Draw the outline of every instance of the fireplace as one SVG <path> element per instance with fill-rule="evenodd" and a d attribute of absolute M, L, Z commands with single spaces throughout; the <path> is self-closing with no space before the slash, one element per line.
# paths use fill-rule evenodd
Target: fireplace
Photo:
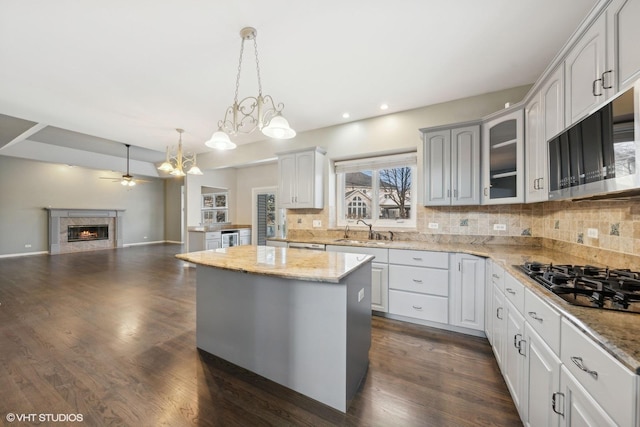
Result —
<path fill-rule="evenodd" d="M 122 248 L 124 240 L 123 235 L 123 209 L 70 209 L 44 208 L 48 211 L 49 233 L 49 253 L 54 254 L 118 248 Z"/>
<path fill-rule="evenodd" d="M 97 225 L 68 225 L 67 230 L 67 242 L 74 242 L 94 240 L 109 240 L 109 228 L 108 224 L 101 224 Z"/>

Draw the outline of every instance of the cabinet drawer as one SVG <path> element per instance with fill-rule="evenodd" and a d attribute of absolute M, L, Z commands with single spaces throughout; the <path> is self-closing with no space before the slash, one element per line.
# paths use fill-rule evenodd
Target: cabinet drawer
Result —
<path fill-rule="evenodd" d="M 567 320 L 562 318 L 561 327 L 562 340 L 561 345 L 561 361 L 580 383 L 615 421 L 619 426 L 632 426 L 635 421 L 635 410 L 637 399 L 637 376 L 621 364 Z"/>
<path fill-rule="evenodd" d="M 494 262 L 491 262 L 491 280 L 500 290 L 504 292 L 504 279 L 505 273 L 503 268 Z"/>
<path fill-rule="evenodd" d="M 529 290 L 525 290 L 525 303 L 524 314 L 527 322 L 540 336 L 556 355 L 560 355 L 560 330 L 561 318 L 560 314 L 553 309 L 541 299 Z"/>
<path fill-rule="evenodd" d="M 389 270 L 389 278 L 390 288 L 400 290 L 443 296 L 448 296 L 449 282 L 449 271 L 440 269 L 427 268 L 398 265 L 390 265 Z"/>
<path fill-rule="evenodd" d="M 389 263 L 424 267 L 428 267 L 445 269 L 449 269 L 449 254 L 446 252 L 437 252 L 423 251 L 405 250 L 391 249 L 389 252 Z"/>
<path fill-rule="evenodd" d="M 505 273 L 504 276 L 505 277 L 504 284 L 504 292 L 507 299 L 512 302 L 516 309 L 522 314 L 524 310 L 524 285 L 507 273 Z"/>
<path fill-rule="evenodd" d="M 221 232 L 206 232 L 205 235 L 205 239 L 208 240 L 217 239 L 221 239 Z"/>
<path fill-rule="evenodd" d="M 389 290 L 389 313 L 430 321 L 444 323 L 448 323 L 448 299 L 444 297 L 420 294 L 395 290 Z"/>

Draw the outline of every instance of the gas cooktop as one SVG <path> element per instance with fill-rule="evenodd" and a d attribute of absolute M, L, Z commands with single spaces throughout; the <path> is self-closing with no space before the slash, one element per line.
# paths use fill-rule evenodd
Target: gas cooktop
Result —
<path fill-rule="evenodd" d="M 534 261 L 515 266 L 542 285 L 570 303 L 575 305 L 640 314 L 640 273 L 625 269 L 613 269 L 596 267 L 588 265 L 559 265 L 548 263 L 540 263 Z"/>

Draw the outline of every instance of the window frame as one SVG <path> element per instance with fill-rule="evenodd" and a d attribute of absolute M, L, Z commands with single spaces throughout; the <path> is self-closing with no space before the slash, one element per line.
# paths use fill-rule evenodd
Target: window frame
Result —
<path fill-rule="evenodd" d="M 417 153 L 413 151 L 406 153 L 347 160 L 334 162 L 334 173 L 336 181 L 336 224 L 340 227 L 359 227 L 366 228 L 366 226 L 357 223 L 358 219 L 347 219 L 345 214 L 349 211 L 349 204 L 345 197 L 346 190 L 345 179 L 345 174 L 349 172 L 362 171 L 372 171 L 372 201 L 370 211 L 372 218 L 364 220 L 376 228 L 416 228 L 417 220 L 417 195 L 418 191 L 417 174 Z M 398 168 L 401 167 L 410 167 L 411 174 L 410 202 L 409 206 L 411 217 L 404 219 L 380 219 L 380 198 L 385 194 L 379 183 L 380 170 Z"/>

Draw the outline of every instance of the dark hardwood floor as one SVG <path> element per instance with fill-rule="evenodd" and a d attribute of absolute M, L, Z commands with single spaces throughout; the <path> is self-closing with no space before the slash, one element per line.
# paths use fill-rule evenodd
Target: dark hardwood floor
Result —
<path fill-rule="evenodd" d="M 512 426 L 521 424 L 487 340 L 374 317 L 369 373 L 346 415 L 195 348 L 195 268 L 186 268 L 172 256 L 181 251 L 181 246 L 166 244 L 75 254 L 0 259 L 0 425 L 37 425 L 7 421 L 7 414 L 82 414 L 83 423 L 55 423 L 51 425 L 181 426 L 186 425 L 219 426 L 305 425 L 310 426 L 359 425 L 372 426 Z"/>

